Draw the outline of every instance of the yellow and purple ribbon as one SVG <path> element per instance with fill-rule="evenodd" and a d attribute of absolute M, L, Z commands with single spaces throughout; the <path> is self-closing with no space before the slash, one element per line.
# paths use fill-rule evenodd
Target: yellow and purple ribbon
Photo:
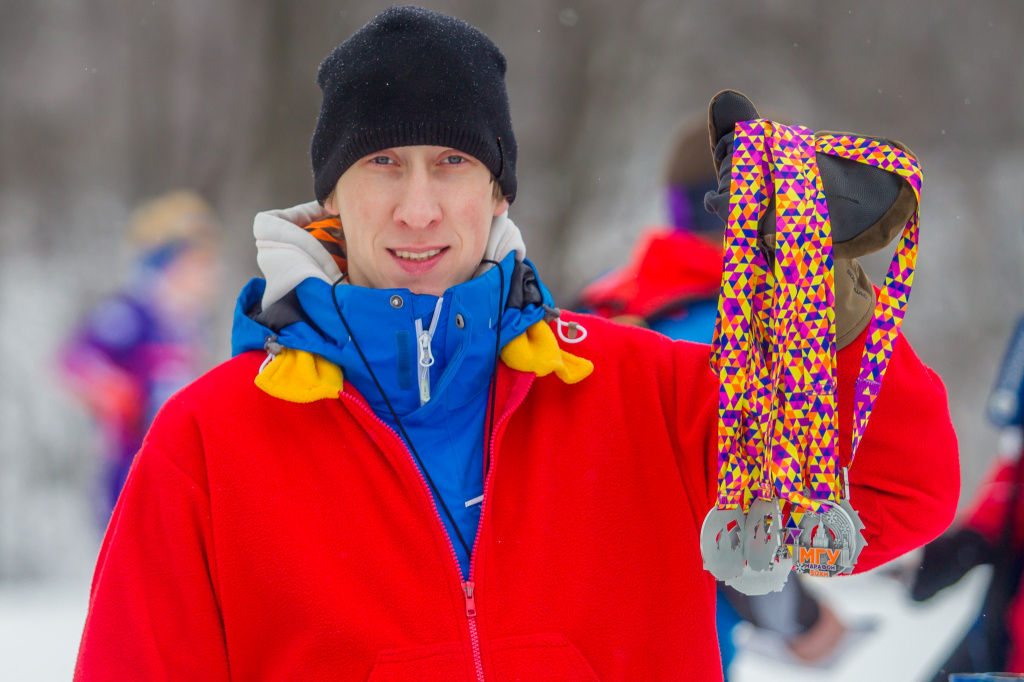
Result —
<path fill-rule="evenodd" d="M 717 508 L 747 510 L 754 499 L 778 496 L 783 502 L 783 513 L 793 538 L 803 512 L 822 513 L 846 497 L 839 467 L 837 433 L 834 277 L 831 230 L 827 204 L 815 156 L 819 152 L 870 164 L 906 178 L 920 201 L 921 172 L 914 158 L 887 142 L 846 135 L 817 134 L 805 128 L 756 120 L 736 124 L 722 285 L 711 363 L 720 380 L 718 441 L 719 471 Z M 896 342 L 911 288 L 916 257 L 919 219 L 917 210 L 907 224 L 878 297 L 855 390 L 853 453 L 860 443 Z M 777 225 L 774 268 L 758 244 L 758 226 L 774 195 Z"/>

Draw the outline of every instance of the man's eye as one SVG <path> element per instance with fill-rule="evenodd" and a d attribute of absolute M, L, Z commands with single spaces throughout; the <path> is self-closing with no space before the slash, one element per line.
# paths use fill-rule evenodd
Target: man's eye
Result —
<path fill-rule="evenodd" d="M 458 155 L 450 155 L 444 158 L 444 163 L 451 165 L 458 165 L 466 162 L 465 157 Z"/>
<path fill-rule="evenodd" d="M 379 165 L 387 165 L 392 163 L 394 161 L 390 157 L 384 156 L 376 156 L 371 159 L 371 163 Z"/>

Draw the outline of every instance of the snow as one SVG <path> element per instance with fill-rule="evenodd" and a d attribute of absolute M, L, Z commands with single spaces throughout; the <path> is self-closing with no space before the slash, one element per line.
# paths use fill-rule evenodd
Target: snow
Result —
<path fill-rule="evenodd" d="M 37 682 L 66 681 L 72 678 L 80 638 L 88 606 L 89 580 L 85 579 L 55 583 L 0 583 L 0 680 L 15 682 Z"/>
<path fill-rule="evenodd" d="M 821 670 L 815 677 L 833 682 L 862 682 L 866 680 L 899 680 L 903 682 L 927 682 L 962 638 L 975 619 L 991 575 L 991 567 L 983 566 L 973 570 L 957 584 L 941 592 L 928 602 L 914 603 L 901 583 L 880 573 L 872 573 L 835 579 L 808 579 L 807 586 L 833 608 L 844 622 L 851 624 L 875 621 L 876 629 L 854 643 L 833 662 L 832 666 Z M 788 682 L 806 677 L 808 669 L 746 651 L 741 649 L 730 671 L 730 682 Z"/>

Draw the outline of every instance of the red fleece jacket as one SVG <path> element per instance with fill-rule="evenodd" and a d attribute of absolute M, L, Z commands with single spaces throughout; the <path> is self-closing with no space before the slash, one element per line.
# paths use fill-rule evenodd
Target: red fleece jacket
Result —
<path fill-rule="evenodd" d="M 174 397 L 158 416 L 137 459 L 110 525 L 100 554 L 76 672 L 77 680 L 478 680 L 624 680 L 722 680 L 714 626 L 714 582 L 702 568 L 697 534 L 716 493 L 717 382 L 708 365 L 708 348 L 587 316 L 570 315 L 590 332 L 572 351 L 594 362 L 594 374 L 570 386 L 552 374 L 541 378 L 500 366 L 495 444 L 472 571 L 470 600 L 431 497 L 404 446 L 347 383 L 339 399 L 298 405 L 270 397 L 252 384 L 264 355 L 252 351 L 223 364 Z M 935 537 L 951 522 L 958 495 L 957 449 L 942 383 L 900 339 L 851 475 L 852 501 L 866 524 L 867 545 L 857 569 L 875 566 Z M 841 441 L 848 460 L 853 388 L 864 337 L 840 353 Z"/>

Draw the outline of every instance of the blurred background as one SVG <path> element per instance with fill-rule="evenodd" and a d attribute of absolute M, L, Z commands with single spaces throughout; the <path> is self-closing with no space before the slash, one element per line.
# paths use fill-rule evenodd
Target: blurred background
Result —
<path fill-rule="evenodd" d="M 997 432 L 984 422 L 984 407 L 1002 352 L 1024 300 L 1024 6 L 1012 1 L 861 0 L 857 2 L 672 0 L 453 0 L 421 4 L 460 17 L 484 30 L 509 58 L 507 79 L 519 152 L 519 194 L 510 214 L 525 234 L 529 255 L 560 302 L 570 304 L 586 282 L 624 261 L 641 228 L 666 220 L 662 189 L 668 145 L 680 119 L 705 116 L 708 100 L 723 87 L 744 91 L 761 109 L 815 129 L 844 130 L 899 139 L 917 153 L 924 171 L 920 257 L 905 330 L 920 356 L 945 379 L 961 447 L 964 501 L 970 499 L 996 450 Z M 101 533 L 95 514 L 102 438 L 62 377 L 61 348 L 87 310 L 124 282 L 134 254 L 125 236 L 136 204 L 173 189 L 191 189 L 206 199 L 219 219 L 221 271 L 205 364 L 227 359 L 233 298 L 256 269 L 251 224 L 254 213 L 312 199 L 308 143 L 318 113 L 317 64 L 334 46 L 391 3 L 372 0 L 163 0 L 129 3 L 111 0 L 0 0 L 0 323 L 0 615 L 43 618 L 24 595 L 55 585 L 48 608 L 70 616 L 62 660 L 72 660 Z M 891 250 L 865 264 L 876 283 L 881 283 Z"/>

